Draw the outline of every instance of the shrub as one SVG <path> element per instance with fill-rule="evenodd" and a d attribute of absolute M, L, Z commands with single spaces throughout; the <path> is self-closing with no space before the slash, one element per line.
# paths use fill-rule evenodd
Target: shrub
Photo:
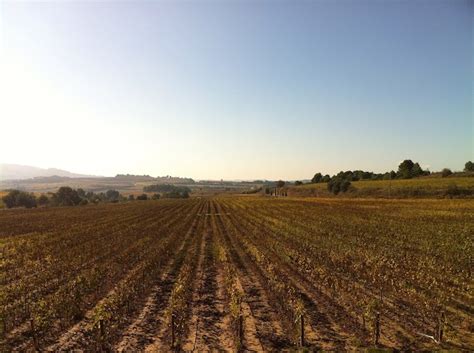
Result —
<path fill-rule="evenodd" d="M 175 191 L 164 193 L 163 193 L 162 197 L 165 198 L 189 198 L 189 194 L 187 190 L 183 190 L 185 191 Z"/>
<path fill-rule="evenodd" d="M 285 186 L 285 182 L 281 180 L 279 180 L 278 182 L 277 180 L 276 186 L 279 188 L 281 188 Z"/>
<path fill-rule="evenodd" d="M 450 184 L 445 192 L 446 196 L 452 197 L 455 196 L 470 196 L 474 194 L 474 190 L 472 190 L 465 188 L 458 187 L 458 186 L 454 184 Z"/>
<path fill-rule="evenodd" d="M 424 170 L 420 167 L 419 163 L 415 163 L 408 159 L 406 160 L 405 160 L 401 163 L 400 164 L 398 168 L 397 176 L 402 179 L 409 179 L 411 178 L 429 174 L 429 172 Z"/>
<path fill-rule="evenodd" d="M 7 208 L 20 207 L 30 208 L 37 207 L 37 202 L 36 198 L 34 194 L 25 192 L 18 190 L 10 190 L 8 194 L 1 198 L 3 202 Z"/>
<path fill-rule="evenodd" d="M 441 176 L 444 177 L 442 178 L 447 177 L 453 174 L 453 173 L 450 169 L 446 168 L 444 168 L 441 173 Z"/>
<path fill-rule="evenodd" d="M 120 193 L 116 190 L 107 190 L 105 194 L 105 197 L 107 201 L 114 202 L 118 201 L 120 197 Z"/>
<path fill-rule="evenodd" d="M 334 177 L 329 181 L 327 186 L 329 191 L 336 195 L 340 193 L 341 192 L 346 192 L 349 188 L 351 184 L 350 180 L 341 178 L 342 177 Z"/>
<path fill-rule="evenodd" d="M 61 206 L 73 206 L 78 205 L 81 201 L 81 199 L 76 190 L 66 186 L 62 187 L 60 187 L 57 192 L 53 194 L 53 198 L 52 198 L 55 204 Z"/>
<path fill-rule="evenodd" d="M 154 194 L 153 194 L 151 198 L 152 200 L 156 200 L 160 199 L 160 194 L 156 193 Z"/>
<path fill-rule="evenodd" d="M 331 179 L 331 177 L 327 174 L 322 178 L 321 182 L 329 182 Z"/>
<path fill-rule="evenodd" d="M 192 191 L 188 187 L 182 186 L 177 186 L 169 184 L 152 184 L 154 185 L 149 185 L 144 187 L 143 190 L 145 192 L 162 192 L 160 193 L 169 192 L 182 192 L 187 191 L 188 193 Z"/>
<path fill-rule="evenodd" d="M 467 172 L 474 172 L 474 163 L 470 161 L 469 161 L 465 163 L 465 166 L 464 171 Z"/>
<path fill-rule="evenodd" d="M 10 190 L 8 194 L 2 197 L 2 200 L 5 205 L 7 208 L 11 208 L 16 206 L 16 199 L 17 195 L 21 192 L 18 190 Z"/>
<path fill-rule="evenodd" d="M 43 194 L 39 196 L 37 201 L 39 206 L 40 204 L 41 206 L 46 205 L 49 203 L 49 198 L 44 194 Z"/>
<path fill-rule="evenodd" d="M 138 196 L 135 198 L 138 200 L 148 200 L 148 198 L 147 194 L 142 194 Z"/>
<path fill-rule="evenodd" d="M 340 188 L 342 192 L 346 192 L 349 188 L 351 184 L 351 182 L 349 180 L 345 179 L 346 180 L 342 180 Z"/>
<path fill-rule="evenodd" d="M 321 173 L 316 173 L 313 177 L 311 181 L 313 183 L 320 183 L 322 181 L 323 177 Z"/>
<path fill-rule="evenodd" d="M 336 195 L 340 192 L 340 184 L 339 179 L 333 178 L 328 182 L 327 187 L 329 191 Z"/>

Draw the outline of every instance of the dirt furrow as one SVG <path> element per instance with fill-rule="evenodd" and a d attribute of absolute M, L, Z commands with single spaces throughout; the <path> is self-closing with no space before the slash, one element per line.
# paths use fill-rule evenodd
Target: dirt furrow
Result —
<path fill-rule="evenodd" d="M 192 316 L 188 337 L 183 347 L 184 351 L 210 351 L 214 350 L 223 351 L 232 351 L 233 347 L 232 339 L 229 336 L 229 331 L 225 324 L 225 320 L 224 304 L 225 300 L 224 295 L 223 283 L 221 271 L 217 266 L 215 236 L 216 238 L 214 223 L 215 207 L 211 201 L 210 209 L 210 213 L 206 214 L 208 226 L 206 230 L 203 258 L 197 273 L 199 279 L 198 290 L 193 293 Z"/>
<path fill-rule="evenodd" d="M 93 321 L 94 309 L 110 296 L 115 293 L 115 288 L 114 288 L 108 292 L 106 296 L 84 315 L 84 319 L 76 324 L 61 335 L 57 342 L 46 349 L 48 351 L 80 349 L 94 345 L 95 337 L 92 337 L 92 333 L 90 329 Z M 166 241 L 170 243 L 175 235 L 170 233 L 163 239 L 156 240 L 160 242 Z M 174 223 L 180 217 L 176 216 L 174 220 L 167 221 Z M 129 273 L 133 275 L 133 268 Z M 127 276 L 131 276 L 128 273 Z"/>
<path fill-rule="evenodd" d="M 284 325 L 279 319 L 279 316 L 270 303 L 268 295 L 261 282 L 257 267 L 244 251 L 239 247 L 235 238 L 235 233 L 231 233 L 228 227 L 222 219 L 222 211 L 219 202 L 217 206 L 218 211 L 221 215 L 216 218 L 224 243 L 228 249 L 230 257 L 235 266 L 244 295 L 242 306 L 248 316 L 244 316 L 244 348 L 248 344 L 252 344 L 252 350 L 258 350 L 259 345 L 266 351 L 270 351 L 279 350 L 291 347 L 291 343 L 287 338 L 283 329 Z M 256 331 L 253 336 L 253 330 L 254 326 Z M 248 304 L 248 310 L 245 309 Z"/>
<path fill-rule="evenodd" d="M 175 341 L 172 342 L 173 331 L 172 324 L 172 318 L 174 314 L 168 315 L 164 312 L 160 312 L 159 316 L 160 324 L 154 332 L 154 336 L 150 342 L 138 350 L 148 352 L 162 352 L 175 350 L 182 345 L 184 339 L 180 335 L 175 333 Z M 193 294 L 197 288 L 196 270 L 201 267 L 204 255 L 204 234 L 206 231 L 205 218 L 201 216 L 204 212 L 201 212 L 196 215 L 198 218 L 198 226 L 191 238 L 191 246 L 183 257 L 183 262 L 187 261 L 191 266 L 188 268 L 194 273 L 191 273 L 191 284 L 184 284 L 185 287 L 190 286 Z M 170 292 L 163 305 L 165 311 L 171 307 L 172 291 L 177 289 L 174 277 L 171 285 Z M 189 304 L 186 304 L 185 313 L 179 313 L 187 319 L 191 314 Z M 184 327 L 178 327 L 179 331 L 183 331 L 187 333 L 189 329 L 189 323 Z M 206 208 L 209 209 L 209 205 L 206 201 Z"/>
<path fill-rule="evenodd" d="M 279 269 L 298 289 L 303 294 L 303 298 L 309 309 L 310 318 L 314 318 L 318 329 L 322 328 L 325 332 L 320 336 L 319 341 L 324 347 L 335 344 L 340 348 L 346 342 L 350 345 L 358 342 L 366 345 L 369 344 L 368 332 L 364 329 L 363 324 L 356 319 L 353 315 L 328 295 L 327 291 L 322 291 L 321 287 L 315 285 L 298 271 L 292 264 L 282 261 L 278 254 L 273 252 L 268 245 L 261 243 L 255 243 L 256 246 L 267 251 L 278 264 Z M 386 332 L 381 341 L 389 347 L 403 346 L 413 340 L 413 335 L 400 326 L 389 312 L 385 312 L 382 329 Z M 234 219 L 234 222 L 238 222 L 242 225 L 243 218 L 252 227 L 260 227 L 256 222 L 247 220 L 248 216 L 240 215 L 240 220 Z M 273 238 L 271 234 L 264 235 L 265 239 Z M 366 293 L 368 298 L 372 293 Z M 336 348 L 328 346 L 327 349 L 331 349 Z M 269 231 L 265 229 L 264 233 Z M 415 329 L 410 332 L 416 332 Z M 254 237 L 253 241 L 257 241 Z"/>
<path fill-rule="evenodd" d="M 339 320 L 334 320 L 329 317 L 326 309 L 335 309 L 331 303 L 324 302 L 321 294 L 317 292 L 316 288 L 309 286 L 306 280 L 299 275 L 294 269 L 281 262 L 276 254 L 271 254 L 276 263 L 278 272 L 284 276 L 285 280 L 293 286 L 298 292 L 305 308 L 305 315 L 306 319 L 305 328 L 306 344 L 315 347 L 330 350 L 338 350 L 345 349 L 346 341 L 351 337 L 351 333 L 341 327 L 337 322 L 347 321 L 351 319 L 346 316 L 338 315 Z M 224 211 L 228 216 L 230 221 L 237 230 L 238 228 L 237 216 L 224 207 Z M 268 247 L 258 243 L 252 237 L 251 242 L 260 249 L 267 249 L 263 252 L 267 253 L 271 251 Z M 331 315 L 337 314 L 331 310 Z M 238 239 L 246 236 L 242 234 Z M 359 337 L 361 333 L 358 329 Z"/>
<path fill-rule="evenodd" d="M 121 352 L 129 352 L 138 350 L 152 343 L 163 322 L 163 313 L 166 308 L 175 279 L 181 267 L 184 258 L 184 254 L 188 251 L 191 243 L 191 238 L 196 236 L 195 232 L 198 226 L 199 218 L 195 216 L 192 224 L 186 235 L 183 243 L 177 253 L 167 265 L 165 270 L 158 282 L 153 288 L 151 293 L 146 300 L 142 310 L 133 323 L 124 332 L 114 350 Z M 199 214 L 204 207 L 204 202 L 198 212 Z"/>

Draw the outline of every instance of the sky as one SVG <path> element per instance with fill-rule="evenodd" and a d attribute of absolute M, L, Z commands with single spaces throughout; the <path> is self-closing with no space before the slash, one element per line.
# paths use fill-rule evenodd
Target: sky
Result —
<path fill-rule="evenodd" d="M 119 173 L 184 176 L 200 179 L 309 179 L 317 172 L 333 174 L 341 170 L 360 169 L 381 172 L 396 169 L 401 160 L 409 158 L 434 171 L 447 167 L 460 171 L 467 160 L 474 160 L 473 86 L 473 29 L 474 1 L 381 1 L 300 1 L 296 0 L 188 1 L 0 1 L 0 162 L 65 169 L 73 172 L 107 176 Z"/>

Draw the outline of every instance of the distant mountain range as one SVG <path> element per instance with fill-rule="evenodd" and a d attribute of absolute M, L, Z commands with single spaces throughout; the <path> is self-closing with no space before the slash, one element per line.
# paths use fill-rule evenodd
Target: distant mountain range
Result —
<path fill-rule="evenodd" d="M 47 168 L 47 169 L 30 166 L 19 165 L 13 164 L 4 164 L 0 163 L 0 180 L 19 180 L 35 178 L 40 177 L 49 177 L 54 176 L 74 178 L 94 177 L 95 176 L 74 173 L 64 170 L 53 168 Z"/>

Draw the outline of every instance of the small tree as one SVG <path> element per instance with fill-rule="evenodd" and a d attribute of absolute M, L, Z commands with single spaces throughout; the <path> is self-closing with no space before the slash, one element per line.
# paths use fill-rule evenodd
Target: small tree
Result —
<path fill-rule="evenodd" d="M 128 197 L 129 202 L 130 201 L 134 201 L 135 200 L 135 196 L 132 194 L 131 193 Z"/>
<path fill-rule="evenodd" d="M 160 199 L 160 194 L 156 193 L 154 194 L 153 194 L 151 198 L 152 200 L 156 200 Z"/>
<path fill-rule="evenodd" d="M 348 191 L 349 188 L 351 184 L 351 182 L 347 179 L 341 181 L 341 185 L 340 188 L 342 192 L 344 192 Z"/>
<path fill-rule="evenodd" d="M 276 184 L 277 187 L 280 188 L 284 187 L 285 186 L 285 182 L 281 180 L 279 180 Z"/>
<path fill-rule="evenodd" d="M 78 205 L 81 201 L 81 199 L 78 194 L 77 191 L 69 187 L 65 186 L 66 187 L 60 187 L 57 192 L 53 195 L 53 200 L 57 205 L 64 206 L 73 206 Z"/>
<path fill-rule="evenodd" d="M 8 194 L 1 198 L 3 202 L 7 208 L 18 207 L 23 207 L 30 208 L 37 207 L 37 202 L 36 198 L 34 194 L 21 191 L 17 190 L 10 190 Z"/>
<path fill-rule="evenodd" d="M 138 196 L 135 198 L 138 200 L 148 200 L 148 198 L 147 194 L 142 194 Z"/>
<path fill-rule="evenodd" d="M 116 202 L 118 201 L 120 197 L 120 193 L 116 190 L 107 190 L 105 194 L 105 196 L 106 200 L 112 202 Z"/>
<path fill-rule="evenodd" d="M 424 171 L 423 170 L 420 166 L 419 163 L 415 163 L 413 166 L 411 173 L 412 177 L 416 177 L 419 176 L 424 175 Z"/>
<path fill-rule="evenodd" d="M 340 180 L 336 178 L 333 178 L 328 182 L 327 187 L 329 191 L 336 195 L 340 192 Z"/>
<path fill-rule="evenodd" d="M 402 178 L 403 179 L 408 179 L 412 177 L 412 170 L 414 165 L 413 161 L 409 160 L 403 160 L 405 161 L 401 162 L 398 168 L 398 174 L 397 172 L 398 177 Z"/>
<path fill-rule="evenodd" d="M 328 182 L 327 186 L 329 191 L 336 195 L 340 193 L 341 192 L 347 192 L 351 184 L 350 180 L 341 178 L 342 177 L 334 177 Z"/>
<path fill-rule="evenodd" d="M 322 181 L 323 177 L 321 173 L 316 173 L 313 177 L 311 181 L 313 183 L 320 183 Z"/>
<path fill-rule="evenodd" d="M 474 172 L 474 163 L 470 161 L 469 161 L 465 163 L 465 166 L 464 171 L 467 172 Z"/>
<path fill-rule="evenodd" d="M 18 190 L 10 190 L 8 194 L 2 197 L 2 200 L 6 207 L 8 208 L 12 208 L 16 206 L 16 201 L 17 195 L 21 192 Z"/>
<path fill-rule="evenodd" d="M 447 177 L 453 174 L 453 172 L 448 168 L 444 168 L 441 172 L 441 174 L 443 178 L 446 177 Z"/>
<path fill-rule="evenodd" d="M 295 187 L 296 186 L 302 185 L 304 183 L 301 181 L 295 181 L 294 185 L 295 183 Z"/>
<path fill-rule="evenodd" d="M 77 192 L 78 196 L 81 198 L 86 198 L 87 196 L 86 197 L 86 192 L 83 190 L 85 189 L 79 188 L 78 187 Z"/>
<path fill-rule="evenodd" d="M 39 196 L 37 201 L 38 203 L 38 205 L 43 206 L 48 204 L 49 202 L 49 198 L 44 194 L 43 194 Z"/>
<path fill-rule="evenodd" d="M 330 181 L 331 179 L 331 177 L 327 174 L 322 178 L 321 182 L 326 182 L 326 183 Z"/>

